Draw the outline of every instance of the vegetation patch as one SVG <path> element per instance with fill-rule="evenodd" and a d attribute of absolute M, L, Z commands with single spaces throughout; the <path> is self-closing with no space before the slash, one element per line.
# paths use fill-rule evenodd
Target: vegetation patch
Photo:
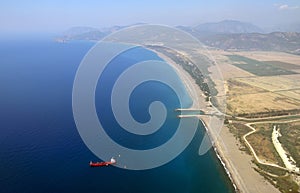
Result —
<path fill-rule="evenodd" d="M 297 74 L 297 73 L 292 71 L 281 68 L 278 67 L 269 63 L 263 62 L 238 55 L 226 55 L 233 63 L 231 64 L 241 69 L 258 76 L 267 76 L 286 75 Z"/>
<path fill-rule="evenodd" d="M 249 149 L 247 147 L 243 138 L 243 136 L 251 131 L 251 129 L 243 124 L 239 123 L 231 123 L 233 124 L 228 124 L 229 131 L 234 135 L 236 139 L 238 139 L 241 145 L 240 148 L 240 150 L 244 151 L 249 154 L 251 154 Z"/>
<path fill-rule="evenodd" d="M 300 125 L 300 121 L 298 122 L 283 124 L 281 124 L 279 125 L 280 131 L 282 135 L 279 139 L 283 146 L 291 155 L 296 162 L 297 167 L 300 167 Z"/>
<path fill-rule="evenodd" d="M 293 180 L 291 175 L 282 176 L 276 177 L 269 175 L 262 171 L 260 171 L 258 170 L 259 173 L 272 184 L 276 187 L 283 193 L 299 193 L 299 187 L 295 181 Z"/>
<path fill-rule="evenodd" d="M 276 67 L 284 69 L 291 70 L 300 69 L 300 66 L 295 64 L 285 62 L 279 61 L 264 61 L 264 63 L 270 64 Z"/>
<path fill-rule="evenodd" d="M 272 142 L 271 135 L 272 137 L 273 125 L 271 124 L 258 124 L 253 126 L 256 130 L 256 132 L 248 136 L 247 137 L 248 142 L 250 143 L 259 158 L 264 160 L 268 162 L 276 164 L 280 166 L 284 166 L 283 162 L 276 150 Z"/>
<path fill-rule="evenodd" d="M 279 168 L 267 165 L 264 165 L 259 163 L 255 161 L 255 163 L 258 167 L 260 169 L 264 171 L 265 172 L 275 175 L 279 176 L 283 176 L 287 174 L 287 171 L 284 170 Z"/>
<path fill-rule="evenodd" d="M 192 76 L 196 83 L 204 94 L 204 95 L 208 97 L 215 96 L 219 93 L 218 92 L 215 88 L 215 84 L 208 75 L 209 73 L 206 68 L 201 68 L 193 62 L 188 58 L 171 49 L 159 46 L 150 46 L 149 44 L 148 48 L 155 50 L 165 55 L 171 59 L 178 64 L 182 66 L 185 71 L 186 71 Z M 200 61 L 205 61 L 205 60 L 204 56 Z M 199 56 L 200 58 L 200 53 Z"/>

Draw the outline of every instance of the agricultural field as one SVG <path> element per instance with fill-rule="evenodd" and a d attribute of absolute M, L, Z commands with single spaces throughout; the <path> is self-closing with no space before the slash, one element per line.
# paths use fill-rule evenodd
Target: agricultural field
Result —
<path fill-rule="evenodd" d="M 280 68 L 289 70 L 293 71 L 294 70 L 298 70 L 300 69 L 300 65 L 298 65 L 290 63 L 278 61 L 265 61 L 263 62 L 274 66 Z"/>
<path fill-rule="evenodd" d="M 300 100 L 300 89 L 295 90 L 281 91 L 280 91 L 275 92 L 277 93 L 284 96 L 292 98 L 298 100 Z"/>
<path fill-rule="evenodd" d="M 264 62 L 269 61 L 285 63 L 293 64 L 297 66 L 300 66 L 300 59 L 299 55 L 296 55 L 283 52 L 267 51 L 248 51 L 246 52 L 232 52 L 231 54 L 239 55 L 242 56 L 256 60 Z M 284 67 L 283 67 L 285 69 L 289 69 Z M 290 68 L 289 70 L 291 70 Z"/>
<path fill-rule="evenodd" d="M 231 89 L 228 93 L 226 100 L 227 104 L 227 113 L 232 115 L 247 114 L 253 114 L 263 112 L 279 111 L 286 110 L 291 110 L 299 108 L 300 102 L 292 98 L 287 97 L 283 97 L 282 95 L 276 93 L 268 92 L 261 92 L 253 93 L 257 88 L 250 90 L 246 90 L 244 95 L 240 93 L 244 90 L 237 87 Z"/>
<path fill-rule="evenodd" d="M 264 62 L 256 60 L 239 55 L 227 55 L 227 56 L 233 63 L 231 64 L 248 72 L 257 76 L 267 76 L 286 75 L 295 74 L 297 73 L 286 69 L 280 68 L 276 66 L 269 63 Z"/>
<path fill-rule="evenodd" d="M 232 61 L 226 56 L 231 54 L 232 53 L 221 50 L 209 50 L 209 51 L 214 58 L 221 72 L 222 72 L 223 78 L 225 81 L 231 79 L 239 77 L 247 77 L 256 76 L 252 74 L 233 65 L 232 66 Z"/>
<path fill-rule="evenodd" d="M 255 87 L 258 87 L 265 90 L 272 92 L 287 90 L 300 90 L 300 74 L 295 74 L 297 75 L 276 76 L 253 77 L 245 78 L 239 78 L 235 80 L 251 85 Z"/>
<path fill-rule="evenodd" d="M 227 114 L 232 115 L 242 115 L 260 113 L 264 113 L 280 111 L 286 111 L 289 115 L 290 111 L 296 112 L 296 111 L 300 110 L 300 56 L 278 52 L 231 52 L 219 50 L 211 50 L 219 67 L 225 81 L 226 98 L 227 108 Z"/>
<path fill-rule="evenodd" d="M 295 75 L 258 77 L 238 78 L 231 80 L 227 80 L 227 103 L 229 108 L 229 112 L 233 113 L 234 112 L 238 114 L 247 113 L 264 112 L 273 111 L 292 110 L 299 109 L 300 105 L 300 73 Z"/>

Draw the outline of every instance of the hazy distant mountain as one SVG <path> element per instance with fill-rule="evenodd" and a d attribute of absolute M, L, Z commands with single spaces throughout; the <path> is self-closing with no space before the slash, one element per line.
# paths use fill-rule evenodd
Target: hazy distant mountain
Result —
<path fill-rule="evenodd" d="M 296 54 L 300 54 L 300 33 L 292 32 L 274 32 L 266 34 L 262 33 L 262 30 L 258 27 L 249 23 L 240 22 L 238 21 L 226 20 L 215 23 L 207 23 L 199 25 L 195 27 L 183 26 L 178 26 L 177 28 L 192 34 L 207 46 L 225 50 L 255 50 L 278 51 L 282 51 Z M 55 40 L 63 42 L 71 40 L 93 40 L 98 41 L 107 35 L 126 27 L 134 26 L 132 24 L 127 26 L 114 26 L 112 27 L 99 29 L 87 27 L 75 27 L 68 30 L 60 37 Z"/>
<path fill-rule="evenodd" d="M 73 27 L 69 29 L 64 32 L 63 33 L 64 36 L 74 36 L 90 32 L 94 31 L 98 31 L 98 29 L 97 28 L 89 27 L 75 26 L 77 27 Z"/>
<path fill-rule="evenodd" d="M 84 33 L 71 36 L 68 37 L 68 40 L 90 40 L 97 41 L 105 37 L 107 34 L 102 32 L 98 30 L 96 31 L 91 31 Z"/>
<path fill-rule="evenodd" d="M 111 27 L 105 28 L 101 28 L 100 31 L 108 34 L 115 32 L 124 28 L 133 26 L 147 24 L 145 23 L 135 23 L 135 24 L 120 26 L 116 25 Z"/>
<path fill-rule="evenodd" d="M 252 33 L 244 34 L 216 34 L 208 36 L 198 36 L 201 42 L 208 46 L 217 48 L 225 50 L 255 50 L 278 51 L 282 51 L 291 53 L 296 54 L 300 54 L 300 33 L 294 32 L 274 32 L 267 34 Z"/>
<path fill-rule="evenodd" d="M 100 40 L 109 34 L 115 32 L 124 28 L 136 25 L 141 25 L 145 23 L 137 23 L 135 24 L 123 26 L 114 26 L 106 28 L 96 29 L 98 28 L 86 27 L 73 27 L 67 30 L 63 33 L 61 37 L 56 38 L 57 41 L 66 42 L 64 41 L 77 40 L 87 40 L 96 41 Z"/>
<path fill-rule="evenodd" d="M 283 24 L 279 26 L 274 26 L 267 29 L 266 30 L 266 31 L 271 32 L 300 32 L 300 23 L 294 23 L 290 24 Z"/>
<path fill-rule="evenodd" d="M 90 27 L 72 27 L 63 33 L 62 36 L 57 38 L 56 40 L 59 41 L 64 41 L 62 42 L 73 40 L 98 40 L 103 38 L 106 34 L 100 31 L 99 29 Z"/>
<path fill-rule="evenodd" d="M 193 28 L 193 30 L 194 30 L 200 33 L 200 32 L 205 33 L 227 34 L 230 33 L 230 34 L 243 33 L 263 33 L 263 30 L 256 26 L 250 23 L 243 22 L 232 20 L 224 20 L 224 21 L 213 23 L 207 23 L 201 24 Z"/>

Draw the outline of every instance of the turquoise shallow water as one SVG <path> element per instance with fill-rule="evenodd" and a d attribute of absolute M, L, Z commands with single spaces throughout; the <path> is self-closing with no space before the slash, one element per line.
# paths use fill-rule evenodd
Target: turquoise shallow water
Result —
<path fill-rule="evenodd" d="M 125 170 L 114 167 L 90 168 L 87 163 L 91 160 L 99 160 L 85 145 L 78 134 L 72 113 L 72 87 L 76 71 L 83 57 L 94 44 L 89 42 L 72 42 L 64 44 L 48 41 L 21 41 L 16 42 L 0 42 L 0 86 L 1 90 L 0 111 L 0 192 L 130 192 L 199 193 L 212 193 L 233 192 L 233 188 L 213 150 L 202 156 L 197 155 L 199 146 L 205 131 L 202 125 L 198 126 L 197 132 L 189 146 L 178 157 L 167 164 L 157 168 L 143 171 L 135 171 Z M 130 148 L 141 149 L 149 149 L 163 144 L 175 133 L 173 129 L 178 123 L 178 119 L 175 118 L 173 109 L 178 107 L 178 100 L 172 91 L 167 86 L 157 82 L 149 82 L 141 85 L 134 91 L 130 104 L 133 116 L 140 122 L 146 122 L 150 116 L 144 112 L 150 102 L 154 100 L 163 101 L 168 110 L 168 124 L 158 132 L 148 136 L 138 136 L 122 131 L 109 112 L 108 92 L 101 92 L 110 89 L 115 77 L 125 69 L 112 67 L 100 78 L 106 81 L 105 85 L 97 84 L 96 103 L 99 119 L 104 126 L 115 129 L 106 132 L 118 143 Z M 140 48 L 136 48 L 124 54 L 114 61 L 117 64 L 121 62 L 125 68 L 140 60 L 144 60 L 148 58 L 160 60 L 153 52 Z"/>

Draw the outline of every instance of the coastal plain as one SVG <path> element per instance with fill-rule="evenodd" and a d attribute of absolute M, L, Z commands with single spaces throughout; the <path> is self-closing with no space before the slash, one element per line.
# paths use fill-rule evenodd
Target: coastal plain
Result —
<path fill-rule="evenodd" d="M 275 147 L 276 145 L 271 138 L 274 126 L 279 128 L 281 133 L 278 139 L 287 155 L 288 161 L 300 167 L 299 152 L 300 147 L 299 140 L 299 136 L 300 128 L 299 123 L 300 119 L 299 115 L 300 111 L 300 56 L 283 52 L 251 51 L 230 52 L 228 51 L 211 49 L 210 52 L 214 55 L 224 79 L 224 84 L 226 92 L 226 101 L 227 105 L 226 112 L 227 118 L 225 126 L 223 130 L 228 130 L 236 137 L 239 148 L 246 154 L 251 155 L 252 169 L 256 171 L 281 192 L 298 192 L 300 183 L 299 178 L 299 169 L 288 170 L 284 163 L 284 158 L 280 157 Z M 229 144 L 226 139 L 224 144 Z"/>
<path fill-rule="evenodd" d="M 271 140 L 273 124 L 283 124 L 288 121 L 286 128 L 293 128 L 292 133 L 286 129 L 282 131 L 282 135 L 286 135 L 278 139 L 288 154 L 297 160 L 297 165 L 299 165 L 299 154 L 300 144 L 294 141 L 289 141 L 287 136 L 295 135 L 298 140 L 300 128 L 298 122 L 300 118 L 298 115 L 300 110 L 300 56 L 296 55 L 279 52 L 261 52 L 257 51 L 253 52 L 232 52 L 221 50 L 209 49 L 210 57 L 214 62 L 207 66 L 208 74 L 214 81 L 213 87 L 218 91 L 216 95 L 211 95 L 208 101 L 202 100 L 206 97 L 194 77 L 187 73 L 183 76 L 179 74 L 189 89 L 193 87 L 194 91 L 191 97 L 198 98 L 199 106 L 205 112 L 212 112 L 214 107 L 219 109 L 225 117 L 224 125 L 219 133 L 214 131 L 211 121 L 210 115 L 197 116 L 203 121 L 214 144 L 215 150 L 220 157 L 226 168 L 233 182 L 237 192 L 244 192 L 248 193 L 257 192 L 298 192 L 300 183 L 299 178 L 299 174 L 285 168 L 283 161 L 276 151 L 272 139 Z M 184 51 L 180 53 L 171 53 L 182 58 L 189 58 L 193 64 L 201 63 L 198 57 L 194 57 L 197 53 L 204 54 L 203 50 L 194 51 L 190 50 L 188 53 Z M 170 57 L 162 54 L 160 56 L 177 67 L 181 68 L 180 60 L 172 61 Z M 255 126 L 263 121 L 267 121 L 261 126 Z M 226 108 L 220 104 L 226 103 Z M 218 72 L 221 72 L 221 78 Z M 249 127 L 251 123 L 253 127 Z"/>

